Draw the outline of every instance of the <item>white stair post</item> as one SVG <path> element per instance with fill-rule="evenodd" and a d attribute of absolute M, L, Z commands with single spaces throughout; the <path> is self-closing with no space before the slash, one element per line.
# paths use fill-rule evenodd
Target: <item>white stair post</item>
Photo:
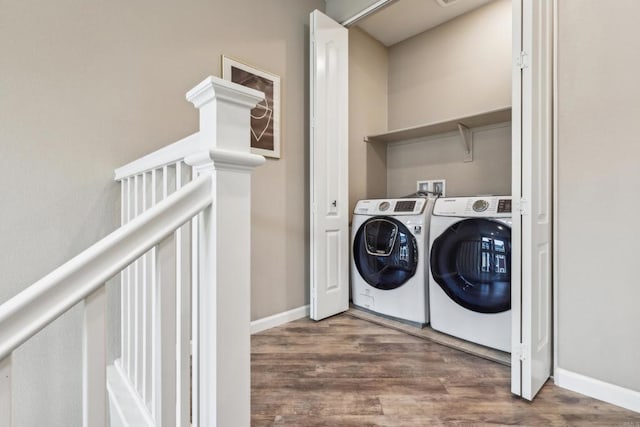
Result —
<path fill-rule="evenodd" d="M 192 293 L 193 303 L 193 426 L 221 426 L 248 427 L 250 423 L 250 204 L 251 170 L 264 163 L 264 158 L 250 153 L 250 111 L 263 97 L 263 93 L 210 76 L 187 94 L 187 99 L 200 109 L 200 152 L 185 159 L 185 163 L 193 167 L 194 176 L 210 173 L 212 181 L 213 203 L 197 217 L 197 231 L 194 235 L 194 243 L 198 248 Z"/>

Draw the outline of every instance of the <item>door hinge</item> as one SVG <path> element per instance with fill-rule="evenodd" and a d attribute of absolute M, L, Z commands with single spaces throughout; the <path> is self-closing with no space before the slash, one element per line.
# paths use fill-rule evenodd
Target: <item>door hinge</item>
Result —
<path fill-rule="evenodd" d="M 525 199 L 520 199 L 519 207 L 520 213 L 520 215 L 527 215 L 528 213 L 528 201 Z"/>
<path fill-rule="evenodd" d="M 525 51 L 520 51 L 517 56 L 516 59 L 516 66 L 521 69 L 527 68 L 528 67 L 528 63 L 527 54 Z"/>
<path fill-rule="evenodd" d="M 525 344 L 523 343 L 519 343 L 515 345 L 514 352 L 515 356 L 521 361 L 525 361 L 526 359 L 527 349 Z"/>

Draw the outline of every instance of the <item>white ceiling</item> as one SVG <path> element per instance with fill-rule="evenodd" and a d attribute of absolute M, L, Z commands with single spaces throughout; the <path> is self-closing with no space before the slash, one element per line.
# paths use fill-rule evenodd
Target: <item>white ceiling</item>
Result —
<path fill-rule="evenodd" d="M 386 46 L 390 46 L 441 24 L 492 1 L 490 0 L 458 0 L 442 8 L 436 0 L 398 0 L 359 21 L 355 24 Z"/>

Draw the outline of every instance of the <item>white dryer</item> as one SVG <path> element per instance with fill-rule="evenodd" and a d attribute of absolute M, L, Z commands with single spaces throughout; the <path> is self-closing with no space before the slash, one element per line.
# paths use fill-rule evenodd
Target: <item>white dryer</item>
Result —
<path fill-rule="evenodd" d="M 511 197 L 492 197 L 471 197 L 441 198 L 436 201 L 431 219 L 429 292 L 431 328 L 476 343 L 507 352 L 511 352 Z"/>
<path fill-rule="evenodd" d="M 370 311 L 417 325 L 421 327 L 429 322 L 427 278 L 428 272 L 428 240 L 429 218 L 433 205 L 433 200 L 428 198 L 360 200 L 356 205 L 352 223 L 352 299 L 354 305 Z"/>

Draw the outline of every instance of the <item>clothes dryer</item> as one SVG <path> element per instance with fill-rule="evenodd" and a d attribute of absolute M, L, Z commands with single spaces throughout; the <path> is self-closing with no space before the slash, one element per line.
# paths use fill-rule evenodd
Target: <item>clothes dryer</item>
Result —
<path fill-rule="evenodd" d="M 431 328 L 469 341 L 507 352 L 511 350 L 511 197 L 458 197 L 438 199 L 435 203 L 431 221 L 429 289 Z"/>
<path fill-rule="evenodd" d="M 429 217 L 433 206 L 433 198 L 417 198 L 362 200 L 357 203 L 353 216 L 352 227 L 352 299 L 355 306 L 383 315 L 419 326 L 423 326 L 429 322 L 427 289 Z"/>

